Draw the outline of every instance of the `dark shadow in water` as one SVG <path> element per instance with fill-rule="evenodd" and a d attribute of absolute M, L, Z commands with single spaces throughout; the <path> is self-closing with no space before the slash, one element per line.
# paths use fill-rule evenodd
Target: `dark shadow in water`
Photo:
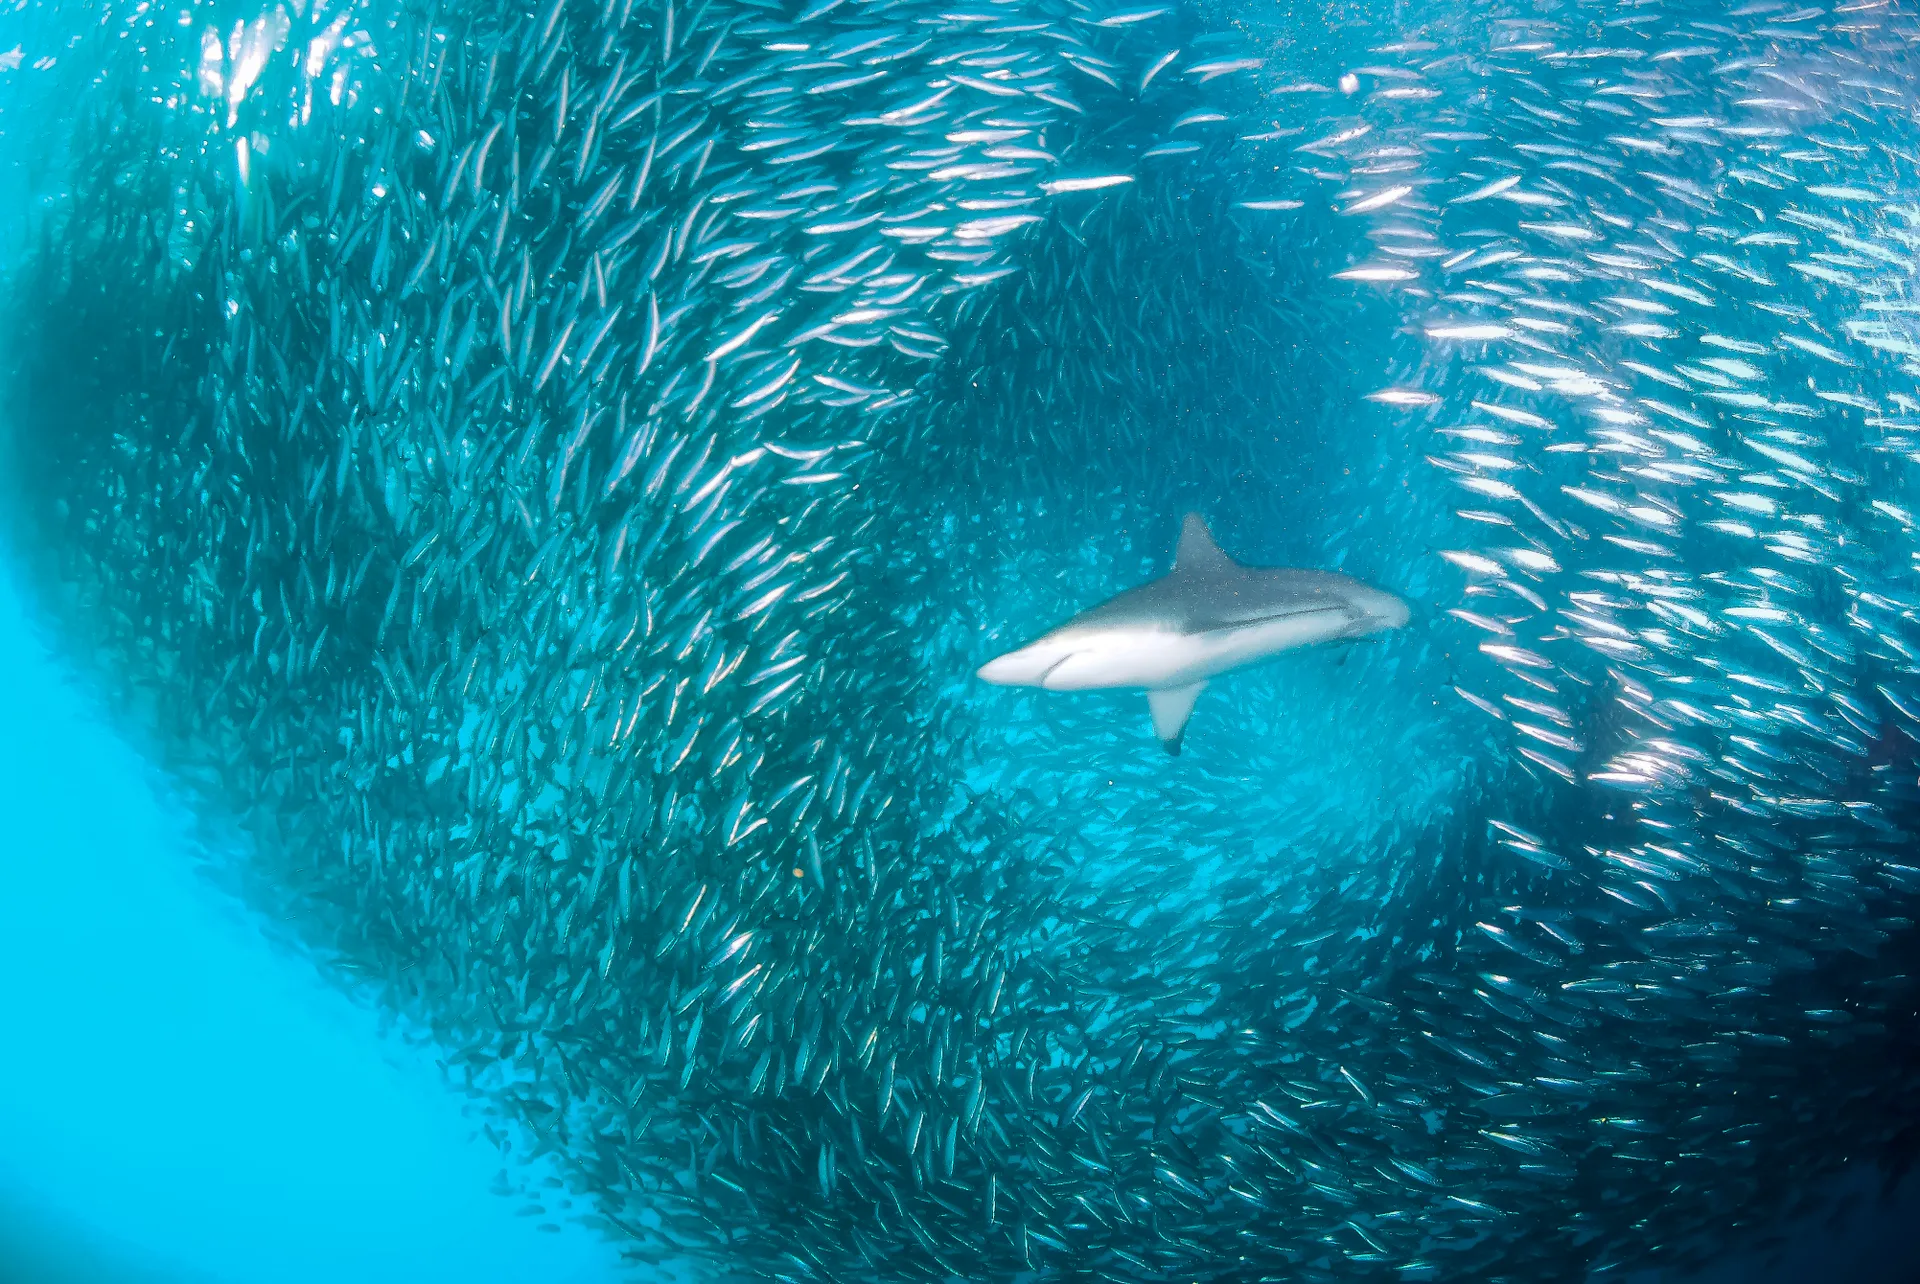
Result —
<path fill-rule="evenodd" d="M 124 1246 L 103 1244 L 52 1209 L 11 1192 L 0 1193 L 0 1284 L 203 1284 L 203 1277 L 147 1260 Z"/>

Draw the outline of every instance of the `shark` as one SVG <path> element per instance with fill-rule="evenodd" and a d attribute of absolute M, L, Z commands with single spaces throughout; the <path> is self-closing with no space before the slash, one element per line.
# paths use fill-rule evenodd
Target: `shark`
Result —
<path fill-rule="evenodd" d="M 976 677 L 991 684 L 1063 691 L 1136 688 L 1146 691 L 1155 733 L 1168 754 L 1178 756 L 1196 699 L 1213 678 L 1296 649 L 1403 628 L 1411 616 L 1406 601 L 1345 575 L 1317 570 L 1242 565 L 1221 550 L 1200 513 L 1187 513 L 1169 573 L 1090 608 L 1028 644 L 994 658 L 978 668 Z"/>

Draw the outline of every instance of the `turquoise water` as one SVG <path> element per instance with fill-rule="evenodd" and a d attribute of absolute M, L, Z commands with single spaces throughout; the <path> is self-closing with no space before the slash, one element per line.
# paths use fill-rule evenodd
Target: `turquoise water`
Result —
<path fill-rule="evenodd" d="M 141 5 L 103 2 L 24 8 L 4 67 L 6 531 L 17 605 L 17 813 L 51 830 L 23 838 L 5 938 L 26 1054 L 9 1059 L 6 1239 L 28 1279 L 146 1270 L 185 1279 L 742 1277 L 799 1280 L 1588 1280 L 1697 1267 L 1752 1279 L 1755 1240 L 1792 1226 L 1788 1261 L 1898 1279 L 1904 1248 L 1816 1207 L 1837 1193 L 1900 1225 L 1873 1187 L 1920 1149 L 1920 861 L 1919 456 L 1920 138 L 1908 7 L 1612 3 L 1285 10 L 922 0 Z M 1228 558 L 1394 594 L 1409 620 L 1213 676 L 1169 757 L 1139 691 L 989 686 L 976 670 L 1111 595 L 1168 573 L 1184 513 L 1202 514 Z M 1121 647 L 1224 646 L 1313 608 L 1191 588 L 1188 609 L 1135 619 Z"/>
<path fill-rule="evenodd" d="M 115 736 L 97 700 L 44 648 L 10 583 L 0 597 L 9 834 L 0 933 L 10 1035 L 0 1089 L 0 1278 L 12 1284 L 239 1284 L 446 1279 L 595 1283 L 620 1278 L 613 1248 L 563 1214 L 517 1215 L 553 1193 L 539 1184 L 551 1171 L 505 1163 L 476 1108 L 449 1093 L 426 1045 L 386 1028 L 376 1012 L 321 983 L 311 962 L 276 942 L 261 922 L 197 874 L 206 853 L 176 799 L 135 752 Z"/>

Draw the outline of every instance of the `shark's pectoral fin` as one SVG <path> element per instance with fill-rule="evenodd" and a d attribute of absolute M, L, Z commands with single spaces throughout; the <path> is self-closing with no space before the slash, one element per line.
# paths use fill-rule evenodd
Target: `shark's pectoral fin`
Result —
<path fill-rule="evenodd" d="M 1176 756 L 1180 753 L 1184 732 L 1196 700 L 1206 685 L 1205 680 L 1183 687 L 1149 690 L 1148 697 L 1155 732 L 1169 754 Z"/>

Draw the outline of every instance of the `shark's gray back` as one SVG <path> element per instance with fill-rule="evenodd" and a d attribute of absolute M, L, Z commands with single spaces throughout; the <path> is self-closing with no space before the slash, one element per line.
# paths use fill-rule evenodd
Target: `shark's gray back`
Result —
<path fill-rule="evenodd" d="M 1292 568 L 1249 568 L 1229 563 L 1200 569 L 1177 568 L 1162 578 L 1125 592 L 1074 617 L 1067 628 L 1134 627 L 1192 634 L 1268 620 L 1333 610 L 1356 615 L 1351 594 L 1365 587 L 1344 574 Z"/>

